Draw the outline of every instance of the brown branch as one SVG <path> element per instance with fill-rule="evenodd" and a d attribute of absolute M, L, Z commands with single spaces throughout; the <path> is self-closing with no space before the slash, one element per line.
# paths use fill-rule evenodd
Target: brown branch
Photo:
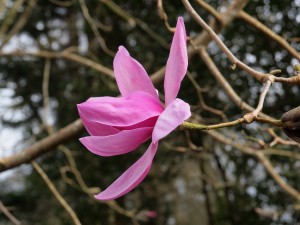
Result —
<path fill-rule="evenodd" d="M 204 21 L 194 9 L 191 5 L 188 0 L 182 0 L 183 3 L 186 9 L 193 18 L 210 36 L 227 56 L 230 61 L 231 61 L 233 65 L 232 67 L 234 68 L 237 66 L 242 69 L 248 72 L 253 77 L 261 82 L 265 82 L 266 80 L 266 75 L 251 68 L 235 57 L 227 47 L 221 40 L 209 25 Z"/>
<path fill-rule="evenodd" d="M 6 44 L 7 44 L 8 41 L 26 25 L 26 23 L 30 17 L 31 13 L 33 10 L 36 4 L 36 1 L 38 0 L 30 0 L 29 2 L 28 0 L 28 5 L 23 13 L 20 17 L 16 22 L 14 20 L 14 25 L 10 31 L 8 33 L 3 39 L 0 45 L 0 49 Z"/>
<path fill-rule="evenodd" d="M 217 115 L 222 118 L 223 121 L 228 121 L 228 120 L 225 114 L 222 110 L 219 110 L 215 108 L 211 107 L 207 105 L 202 94 L 202 92 L 204 92 L 203 88 L 201 88 L 195 79 L 189 71 L 187 72 L 187 76 L 191 82 L 197 93 L 199 101 L 200 108 L 205 111 L 207 111 L 213 114 Z"/>
<path fill-rule="evenodd" d="M 114 56 L 115 54 L 115 52 L 114 52 L 108 48 L 104 38 L 102 36 L 98 29 L 97 25 L 93 18 L 90 16 L 88 7 L 86 6 L 85 1 L 86 0 L 78 0 L 81 8 L 82 10 L 83 15 L 89 25 L 95 36 L 98 43 L 102 49 L 105 53 L 111 56 Z"/>
<path fill-rule="evenodd" d="M 84 127 L 80 119 L 78 119 L 67 126 L 63 128 L 57 132 L 35 143 L 31 146 L 22 150 L 21 152 L 11 155 L 13 156 L 4 157 L 0 159 L 0 172 L 19 166 L 25 163 L 30 163 L 34 159 L 52 150 L 60 144 L 64 143 L 80 134 L 84 131 Z"/>
<path fill-rule="evenodd" d="M 269 28 L 262 23 L 257 19 L 245 12 L 245 11 L 241 10 L 239 13 L 237 18 L 238 18 L 249 24 L 251 26 L 262 32 L 264 34 L 270 38 L 275 41 L 285 49 L 294 57 L 300 60 L 300 54 L 284 39 L 279 35 L 274 32 Z M 197 3 L 204 9 L 213 16 L 220 22 L 222 23 L 222 19 L 220 17 L 220 13 L 210 5 L 206 2 L 203 0 L 196 0 Z M 290 40 L 293 41 L 295 40 Z"/>
<path fill-rule="evenodd" d="M 163 3 L 162 0 L 157 0 L 157 10 L 159 17 L 163 20 L 166 27 L 170 32 L 175 32 L 175 28 L 173 28 L 169 25 L 167 13 L 166 15 L 165 11 L 163 7 Z"/>
<path fill-rule="evenodd" d="M 74 53 L 67 50 L 60 52 L 49 51 L 45 51 L 41 50 L 43 51 L 31 52 L 18 51 L 8 52 L 0 52 L 0 57 L 17 57 L 28 56 L 46 58 L 52 59 L 53 58 L 61 58 L 69 60 L 94 69 L 95 70 L 103 74 L 114 78 L 114 74 L 112 70 L 109 68 L 104 66 L 99 63 L 87 58 Z"/>
<path fill-rule="evenodd" d="M 1 21 L 0 34 L 0 35 L 1 40 L 9 28 L 13 23 L 14 22 L 17 15 L 18 11 L 22 6 L 24 2 L 24 0 L 16 0 L 18 1 L 14 1 L 13 6 L 12 4 L 11 8 L 7 9 L 7 13 L 5 19 Z M 4 3 L 5 5 L 5 2 Z"/>
<path fill-rule="evenodd" d="M 266 169 L 268 172 L 279 185 L 283 190 L 284 190 L 290 195 L 299 201 L 300 201 L 300 193 L 285 182 L 282 178 L 278 173 L 276 173 L 274 168 L 270 162 L 263 153 L 264 152 L 256 152 L 255 155 L 260 161 Z"/>
<path fill-rule="evenodd" d="M 243 118 L 244 118 L 247 123 L 252 123 L 254 120 L 262 110 L 265 98 L 270 88 L 273 81 L 272 76 L 271 77 L 270 75 L 269 80 L 266 81 L 265 84 L 264 88 L 261 94 L 260 95 L 259 102 L 256 109 L 253 112 L 245 114 Z"/>
<path fill-rule="evenodd" d="M 263 24 L 258 20 L 253 17 L 247 13 L 241 10 L 238 16 L 238 17 L 250 25 L 262 32 L 267 36 L 275 41 L 289 52 L 291 55 L 299 60 L 300 60 L 300 54 L 285 40 Z"/>
<path fill-rule="evenodd" d="M 299 147 L 300 147 L 300 144 L 292 140 L 285 140 L 277 135 L 274 131 L 274 130 L 270 128 L 269 127 L 268 132 L 274 139 L 269 145 L 271 147 L 272 147 L 279 143 L 279 144 L 286 145 L 295 145 Z"/>
<path fill-rule="evenodd" d="M 219 12 L 213 7 L 207 3 L 203 0 L 196 0 L 197 3 L 204 9 L 214 17 L 218 22 L 222 23 L 221 17 Z"/>
<path fill-rule="evenodd" d="M 274 125 L 274 126 L 283 127 L 284 125 L 285 124 L 280 121 L 282 120 L 270 120 L 258 117 L 253 117 L 253 120 L 249 121 L 251 122 L 248 121 L 244 118 L 240 118 L 229 122 L 225 122 L 217 124 L 209 125 L 205 125 L 197 123 L 184 122 L 176 129 L 181 130 L 196 130 L 200 131 L 207 130 L 211 130 L 229 127 L 232 127 L 243 123 L 247 123 L 248 124 L 253 122 L 254 121 L 258 121 L 263 122 Z"/>
<path fill-rule="evenodd" d="M 132 16 L 131 16 L 117 4 L 114 1 L 110 0 L 99 0 L 100 2 L 104 4 L 114 13 L 118 16 L 126 21 L 132 27 L 136 26 L 136 22 Z"/>
<path fill-rule="evenodd" d="M 182 0 L 183 3 L 185 7 L 190 14 L 194 19 L 210 36 L 227 56 L 228 58 L 232 63 L 232 69 L 235 69 L 237 67 L 245 71 L 253 77 L 259 81 L 263 83 L 267 82 L 269 80 L 272 82 L 280 82 L 285 84 L 289 84 L 296 85 L 300 84 L 300 73 L 299 73 L 295 76 L 286 78 L 284 77 L 276 77 L 272 74 L 267 73 L 267 74 L 262 73 L 253 69 L 244 63 L 234 56 L 230 50 L 227 47 L 221 40 L 211 27 L 207 24 L 205 22 L 194 9 L 191 5 L 188 0 Z"/>
<path fill-rule="evenodd" d="M 235 140 L 231 140 L 231 139 L 224 136 L 218 132 L 214 131 L 208 131 L 207 133 L 211 136 L 217 140 L 221 142 L 232 146 L 240 150 L 245 153 L 252 155 L 258 158 L 267 171 L 282 189 L 287 192 L 287 193 L 298 201 L 300 201 L 300 193 L 295 189 L 286 183 L 279 174 L 276 173 L 274 168 L 268 159 L 264 154 L 263 151 L 258 151 L 244 144 L 240 144 Z"/>
<path fill-rule="evenodd" d="M 101 22 L 94 20 L 91 16 L 89 12 L 89 10 L 85 2 L 85 0 L 78 0 L 81 8 L 82 10 L 83 15 L 88 22 L 89 24 L 93 24 L 92 27 L 93 25 L 96 29 L 98 28 L 102 29 L 104 31 L 108 32 L 112 31 L 112 25 L 106 25 L 101 23 Z"/>
<path fill-rule="evenodd" d="M 50 75 L 51 63 L 50 59 L 47 58 L 45 64 L 43 75 L 42 89 L 43 101 L 43 109 L 44 111 L 42 120 L 44 125 L 46 128 L 49 134 L 53 133 L 53 128 L 48 123 L 50 114 L 49 103 L 49 83 Z"/>
<path fill-rule="evenodd" d="M 137 25 L 143 30 L 152 38 L 159 43 L 160 43 L 161 46 L 166 49 L 169 49 L 169 45 L 165 40 L 164 38 L 154 31 L 153 31 L 149 25 L 142 20 L 138 18 L 134 17 L 127 12 L 123 9 L 117 4 L 114 1 L 110 0 L 98 0 L 103 3 L 113 12 L 121 18 L 125 20 L 131 27 L 135 27 Z"/>
<path fill-rule="evenodd" d="M 81 223 L 78 218 L 76 214 L 70 206 L 66 201 L 61 195 L 56 188 L 47 175 L 43 170 L 36 162 L 32 161 L 31 163 L 33 167 L 36 171 L 42 178 L 48 187 L 55 197 L 63 207 L 68 213 L 73 221 L 75 225 L 81 225 Z"/>
<path fill-rule="evenodd" d="M 221 73 L 209 55 L 204 47 L 202 49 L 202 47 L 199 49 L 199 53 L 202 59 L 208 67 L 211 73 L 227 94 L 230 99 L 239 107 L 243 110 L 247 111 L 248 112 L 253 112 L 255 109 L 242 100 L 232 87 L 227 81 Z M 258 115 L 267 119 L 273 119 L 273 118 L 265 114 L 261 113 L 258 114 Z"/>
<path fill-rule="evenodd" d="M 17 225 L 21 225 L 21 222 L 16 218 L 15 217 L 15 216 L 10 213 L 10 212 L 0 200 L 0 211 L 2 211 L 2 212 L 13 224 Z"/>
<path fill-rule="evenodd" d="M 230 4 L 225 12 L 220 13 L 220 20 L 222 20 L 222 24 L 217 23 L 216 19 L 214 18 L 210 20 L 209 24 L 211 28 L 214 32 L 218 34 L 219 33 L 228 26 L 228 24 L 236 18 L 239 13 L 245 6 L 249 0 L 235 0 Z M 192 41 L 193 44 L 188 45 L 188 56 L 190 60 L 198 53 L 198 48 L 195 48 L 195 46 L 208 46 L 208 45 L 212 40 L 212 39 L 206 31 L 202 31 L 200 34 L 195 37 Z M 154 73 L 153 73 L 151 77 L 154 84 L 158 84 L 161 83 L 164 77 L 165 70 L 165 66 L 163 66 Z"/>
<path fill-rule="evenodd" d="M 267 149 L 262 151 L 263 154 L 266 155 L 274 155 L 283 156 L 295 159 L 296 160 L 300 160 L 300 154 L 296 152 L 292 151 L 283 150 L 277 149 L 267 148 Z"/>

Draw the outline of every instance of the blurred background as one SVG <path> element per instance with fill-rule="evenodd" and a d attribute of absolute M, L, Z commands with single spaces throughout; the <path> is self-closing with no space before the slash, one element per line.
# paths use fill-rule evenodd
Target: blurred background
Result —
<path fill-rule="evenodd" d="M 64 127 L 79 118 L 76 105 L 94 96 L 118 96 L 119 92 L 111 71 L 113 57 L 119 45 L 124 45 L 133 57 L 142 64 L 150 75 L 155 74 L 166 63 L 173 34 L 161 17 L 155 0 L 132 1 L 90 0 L 1 0 L 0 5 L 0 158 L 13 156 L 27 147 Z M 113 202 L 102 202 L 94 200 L 93 195 L 109 185 L 146 150 L 148 142 L 130 154 L 107 158 L 99 157 L 87 151 L 77 138 L 88 134 L 84 132 L 36 159 L 36 163 L 41 167 L 51 182 L 76 215 L 82 224 L 124 225 L 135 224 L 197 225 L 256 224 L 297 224 L 300 220 L 300 203 L 282 189 L 255 157 L 244 153 L 233 145 L 216 140 L 205 132 L 175 131 L 161 142 L 149 175 L 135 190 Z M 76 224 L 68 212 L 52 193 L 42 177 L 29 163 L 0 173 L 0 224 L 43 224 Z M 220 32 L 220 37 L 236 57 L 258 71 L 268 72 L 274 69 L 282 69 L 282 76 L 294 76 L 293 65 L 300 62 L 278 43 L 237 16 L 233 21 L 223 26 L 218 20 L 214 25 Z M 179 97 L 192 106 L 193 118 L 207 124 L 214 124 L 239 118 L 246 114 L 228 96 L 212 75 L 207 66 L 197 53 L 189 62 L 189 74 L 183 81 Z M 280 129 L 261 123 L 254 123 L 217 130 L 222 134 L 259 151 L 267 148 L 295 153 L 291 158 L 273 153 L 267 156 L 276 172 L 293 188 L 300 191 L 300 156 L 299 145 L 292 143 L 273 143 L 275 135 L 288 140 Z M 288 42 L 297 52 L 300 48 L 300 0 L 283 1 L 257 0 L 248 3 L 243 10 L 261 22 Z M 262 84 L 241 70 L 230 70 L 231 64 L 215 43 L 211 42 L 206 49 L 217 67 L 241 99 L 256 108 Z M 263 112 L 277 119 L 285 112 L 299 105 L 299 86 L 274 83 L 266 98 Z M 174 28 L 178 16 L 184 16 L 187 33 L 192 40 L 203 31 L 187 12 L 181 1 L 164 0 L 162 4 L 170 26 Z M 209 5 L 223 14 L 235 1 L 205 0 Z M 194 1 L 190 2 L 205 21 L 214 21 L 213 15 Z M 155 83 L 158 90 L 163 93 L 163 77 Z M 100 66 L 107 67 L 107 71 Z"/>

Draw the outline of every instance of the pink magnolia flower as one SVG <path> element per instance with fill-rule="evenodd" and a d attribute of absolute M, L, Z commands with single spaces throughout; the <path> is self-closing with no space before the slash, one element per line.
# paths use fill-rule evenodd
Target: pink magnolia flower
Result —
<path fill-rule="evenodd" d="M 166 67 L 164 86 L 165 96 L 165 108 L 159 99 L 158 95 L 149 77 L 142 65 L 130 56 L 127 50 L 122 46 L 120 46 L 113 63 L 115 77 L 122 97 L 99 97 L 91 98 L 86 101 L 78 105 L 79 114 L 87 130 L 91 136 L 84 137 L 80 139 L 81 143 L 90 151 L 101 156 L 112 156 L 131 152 L 148 139 L 152 137 L 150 145 L 142 157 L 137 161 L 105 190 L 96 195 L 95 198 L 101 200 L 109 200 L 117 198 L 127 193 L 137 186 L 144 178 L 148 174 L 158 147 L 158 141 L 166 136 L 175 129 L 185 120 L 190 117 L 191 114 L 189 105 L 180 99 L 176 98 L 180 87 L 181 82 L 186 73 L 188 63 L 186 41 L 186 33 L 183 18 L 179 17 L 177 22 L 176 29 L 173 39 Z"/>

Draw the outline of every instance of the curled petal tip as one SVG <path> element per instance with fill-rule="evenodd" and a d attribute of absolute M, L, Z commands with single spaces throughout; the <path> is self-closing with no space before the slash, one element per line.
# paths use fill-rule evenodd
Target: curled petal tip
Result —
<path fill-rule="evenodd" d="M 80 110 L 82 106 L 83 103 L 80 103 L 76 105 L 78 110 Z"/>
<path fill-rule="evenodd" d="M 184 21 L 183 17 L 179 17 L 177 21 L 176 28 L 177 29 L 181 29 L 182 31 L 182 35 L 185 39 L 186 41 L 187 37 L 185 27 Z"/>
<path fill-rule="evenodd" d="M 118 47 L 118 52 L 125 53 L 125 55 L 129 56 L 130 55 L 126 48 L 125 47 L 121 45 L 121 46 Z"/>
<path fill-rule="evenodd" d="M 184 31 L 185 31 L 184 20 L 183 17 L 178 17 L 177 23 L 180 24 L 181 27 L 184 28 Z M 184 32 L 184 33 L 185 33 L 185 32 Z"/>

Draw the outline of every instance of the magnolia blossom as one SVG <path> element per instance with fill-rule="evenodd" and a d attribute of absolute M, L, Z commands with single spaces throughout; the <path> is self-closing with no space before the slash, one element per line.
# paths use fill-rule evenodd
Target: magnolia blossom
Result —
<path fill-rule="evenodd" d="M 180 99 L 176 98 L 180 87 L 181 82 L 186 73 L 188 63 L 186 41 L 186 33 L 183 18 L 179 17 L 177 22 L 176 29 L 173 39 L 166 67 L 164 86 L 165 98 L 165 107 L 161 102 L 155 89 L 148 75 L 142 65 L 130 56 L 125 47 L 120 46 L 113 63 L 114 71 L 117 84 L 121 93 L 121 97 L 94 97 L 78 105 L 79 114 L 87 130 L 91 136 L 84 137 L 80 139 L 81 143 L 90 151 L 101 156 L 111 156 L 123 154 L 133 151 L 144 142 L 152 137 L 150 145 L 142 157 L 137 161 L 105 190 L 96 195 L 95 198 L 101 200 L 109 200 L 117 198 L 127 193 L 137 186 L 144 178 L 148 174 L 158 147 L 158 141 L 166 136 L 175 129 L 185 120 L 190 117 L 191 114 L 189 105 Z"/>

